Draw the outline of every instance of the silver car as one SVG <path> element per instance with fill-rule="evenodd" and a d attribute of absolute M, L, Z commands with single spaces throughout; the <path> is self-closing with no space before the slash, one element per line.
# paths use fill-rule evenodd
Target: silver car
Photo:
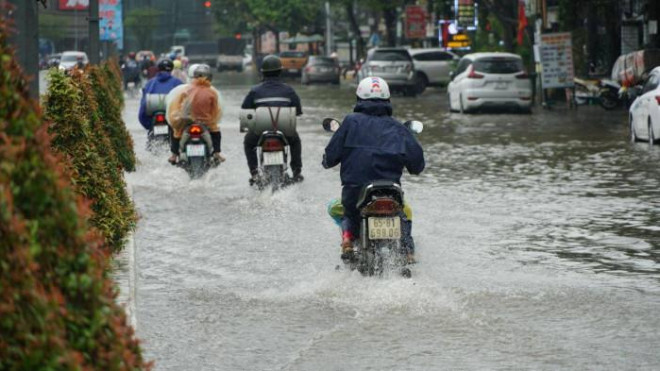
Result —
<path fill-rule="evenodd" d="M 89 62 L 88 56 L 85 52 L 75 51 L 66 51 L 62 53 L 59 63 L 59 69 L 65 71 L 71 70 L 77 65 L 81 64 L 84 68 Z"/>
<path fill-rule="evenodd" d="M 330 82 L 334 84 L 340 84 L 340 67 L 337 59 L 328 57 L 314 56 L 310 56 L 307 63 L 303 69 L 301 80 L 302 84 L 309 84 L 313 82 Z"/>
<path fill-rule="evenodd" d="M 415 77 L 415 72 L 413 60 L 407 49 L 401 48 L 378 48 L 369 50 L 366 61 L 362 66 L 358 73 L 359 80 L 369 77 L 375 76 L 383 78 L 388 84 L 391 91 L 398 91 L 402 92 L 406 95 L 414 96 L 418 93 L 417 80 Z"/>
<path fill-rule="evenodd" d="M 450 82 L 449 73 L 454 69 L 460 58 L 459 56 L 451 52 L 443 50 L 439 48 L 421 48 L 417 49 L 408 49 L 413 59 L 418 78 L 419 90 L 422 93 L 427 86 L 445 86 Z"/>

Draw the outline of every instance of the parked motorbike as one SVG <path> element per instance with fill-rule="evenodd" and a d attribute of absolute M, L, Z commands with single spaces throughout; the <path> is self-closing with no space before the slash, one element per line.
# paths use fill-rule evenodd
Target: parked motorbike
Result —
<path fill-rule="evenodd" d="M 179 166 L 186 170 L 192 180 L 202 177 L 210 168 L 219 165 L 212 159 L 213 147 L 210 132 L 208 128 L 205 124 L 196 122 L 190 124 L 185 127 L 180 142 L 180 146 L 181 150 L 179 156 Z"/>
<path fill-rule="evenodd" d="M 250 182 L 261 190 L 269 187 L 274 191 L 291 184 L 292 178 L 288 172 L 288 161 L 290 154 L 290 147 L 285 135 L 294 135 L 296 128 L 296 122 L 295 107 L 258 107 L 260 108 L 242 110 L 240 114 L 240 127 L 242 132 L 251 131 L 259 136 L 257 148 L 258 170 L 257 180 Z"/>
<path fill-rule="evenodd" d="M 579 105 L 592 103 L 596 103 L 607 110 L 615 109 L 624 103 L 626 99 L 625 92 L 618 83 L 612 80 L 587 80 L 578 78 L 574 78 L 575 90 L 574 102 Z"/>
<path fill-rule="evenodd" d="M 412 275 L 407 259 L 408 249 L 404 240 L 409 225 L 407 211 L 404 201 L 404 193 L 400 184 L 387 180 L 376 180 L 363 187 L 357 205 L 360 215 L 360 234 L 353 247 L 354 251 L 353 256 L 343 262 L 352 270 L 357 270 L 362 274 L 368 276 L 381 276 L 387 272 L 396 272 L 409 279 Z M 334 132 L 340 128 L 340 122 L 334 119 L 328 118 L 323 121 L 323 126 L 326 131 Z M 415 133 L 421 133 L 424 125 L 418 121 L 409 121 L 403 124 Z M 338 221 L 343 215 L 343 207 L 339 207 L 341 212 L 330 215 Z"/>

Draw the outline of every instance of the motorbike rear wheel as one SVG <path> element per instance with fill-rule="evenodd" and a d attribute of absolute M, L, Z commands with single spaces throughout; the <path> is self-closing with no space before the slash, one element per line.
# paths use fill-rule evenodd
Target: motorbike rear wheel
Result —
<path fill-rule="evenodd" d="M 202 177 L 206 173 L 205 159 L 201 157 L 193 157 L 188 159 L 189 164 L 188 165 L 188 172 L 191 179 L 197 179 Z"/>
<path fill-rule="evenodd" d="M 607 110 L 611 110 L 617 108 L 619 104 L 619 99 L 615 92 L 609 91 L 605 91 L 600 93 L 599 98 L 599 102 L 602 107 Z"/>
<path fill-rule="evenodd" d="M 284 179 L 283 176 L 283 172 L 280 166 L 267 166 L 264 170 L 265 176 L 273 191 L 275 191 L 282 187 Z"/>

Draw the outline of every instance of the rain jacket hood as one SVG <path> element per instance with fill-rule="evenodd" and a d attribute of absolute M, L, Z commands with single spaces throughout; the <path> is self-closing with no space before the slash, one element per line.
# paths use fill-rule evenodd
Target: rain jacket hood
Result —
<path fill-rule="evenodd" d="M 424 169 L 425 164 L 422 147 L 410 131 L 399 122 L 391 117 L 392 107 L 389 102 L 364 100 L 358 102 L 354 108 L 354 113 L 348 115 L 325 149 L 323 165 L 327 168 L 335 166 L 341 162 L 341 175 L 342 185 L 352 187 L 359 188 L 375 180 L 387 180 L 399 182 L 404 168 L 412 174 L 418 174 Z"/>

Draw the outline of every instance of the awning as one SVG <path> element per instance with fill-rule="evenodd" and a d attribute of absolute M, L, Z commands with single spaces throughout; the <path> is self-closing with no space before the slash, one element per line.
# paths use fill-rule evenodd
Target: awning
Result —
<path fill-rule="evenodd" d="M 280 41 L 280 43 L 285 44 L 300 44 L 316 42 L 320 42 L 324 41 L 324 37 L 320 35 L 316 34 L 314 35 L 300 35 Z"/>

